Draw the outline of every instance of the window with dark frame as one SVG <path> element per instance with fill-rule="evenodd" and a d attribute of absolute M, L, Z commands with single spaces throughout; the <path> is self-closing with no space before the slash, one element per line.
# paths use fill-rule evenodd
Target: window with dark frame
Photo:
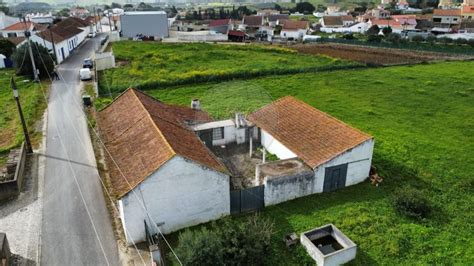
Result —
<path fill-rule="evenodd" d="M 222 127 L 218 128 L 214 128 L 212 132 L 212 139 L 215 140 L 219 140 L 224 139 L 224 128 Z"/>

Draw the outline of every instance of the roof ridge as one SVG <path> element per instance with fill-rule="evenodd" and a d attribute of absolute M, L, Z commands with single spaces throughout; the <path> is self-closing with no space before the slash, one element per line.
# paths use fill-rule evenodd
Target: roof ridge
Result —
<path fill-rule="evenodd" d="M 161 137 L 162 137 L 167 146 L 170 150 L 172 153 L 171 157 L 174 157 L 172 156 L 176 155 L 176 151 L 172 148 L 170 144 L 166 138 L 156 124 L 148 110 L 146 108 L 140 100 L 136 94 L 136 90 L 131 88 L 128 90 L 131 90 L 132 94 L 134 95 L 136 100 L 138 101 L 140 106 L 142 107 L 153 126 L 157 131 L 160 136 Z"/>

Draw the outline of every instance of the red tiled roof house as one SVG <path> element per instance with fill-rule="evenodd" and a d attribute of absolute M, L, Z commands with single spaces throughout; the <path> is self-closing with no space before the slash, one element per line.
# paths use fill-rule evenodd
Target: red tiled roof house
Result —
<path fill-rule="evenodd" d="M 186 107 L 165 104 L 133 89 L 128 89 L 108 106 L 99 112 L 98 119 L 102 136 L 109 154 L 106 158 L 110 174 L 113 195 L 118 199 L 119 211 L 128 244 L 145 241 L 144 221 L 152 228 L 158 224 L 162 233 L 168 233 L 187 227 L 219 218 L 230 213 L 230 200 L 229 175 L 227 169 L 186 124 L 192 122 L 207 122 L 211 119 L 205 112 Z"/>

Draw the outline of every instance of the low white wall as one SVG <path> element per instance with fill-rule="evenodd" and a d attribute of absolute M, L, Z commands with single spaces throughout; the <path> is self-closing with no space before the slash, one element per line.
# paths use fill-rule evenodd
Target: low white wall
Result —
<path fill-rule="evenodd" d="M 212 34 L 208 31 L 204 31 L 206 32 L 176 32 L 176 37 L 177 35 L 178 40 L 185 41 L 197 42 L 216 41 L 227 41 L 228 39 L 228 35 L 224 34 Z"/>
<path fill-rule="evenodd" d="M 107 69 L 114 68 L 115 66 L 115 58 L 112 52 L 107 52 L 105 53 L 97 53 L 95 59 L 95 64 L 96 68 L 98 71 Z"/>
<path fill-rule="evenodd" d="M 301 197 L 317 193 L 322 193 L 323 189 L 325 174 L 325 168 L 347 163 L 348 165 L 345 187 L 357 184 L 364 181 L 369 175 L 372 159 L 374 140 L 371 139 L 327 162 L 314 169 L 314 175 L 310 177 L 302 176 L 281 177 L 277 179 L 264 180 L 265 186 L 265 206 L 273 205 L 290 200 Z M 284 151 L 281 147 L 281 143 L 273 142 L 272 148 L 277 147 Z M 262 130 L 262 141 L 264 135 Z"/>
<path fill-rule="evenodd" d="M 370 139 L 363 143 L 327 162 L 314 169 L 315 175 L 315 180 L 313 189 L 313 193 L 318 193 L 323 192 L 323 188 L 325 175 L 325 168 L 338 165 L 348 163 L 346 182 L 345 186 L 357 184 L 364 181 L 369 175 L 372 159 L 374 144 L 374 140 Z"/>
<path fill-rule="evenodd" d="M 194 162 L 178 156 L 176 156 L 169 161 L 134 189 L 135 193 L 131 191 L 119 201 L 119 207 L 121 204 L 123 210 L 121 214 L 123 226 L 127 229 L 127 243 L 140 242 L 145 240 L 144 220 L 149 216 L 154 223 L 164 223 L 159 229 L 164 233 L 170 233 L 180 229 L 213 220 L 230 214 L 230 197 L 229 176 L 224 174 L 204 167 Z M 141 201 L 145 205 L 147 212 L 143 209 Z"/>
<path fill-rule="evenodd" d="M 262 129 L 261 130 L 261 143 L 263 147 L 271 153 L 276 155 L 281 160 L 298 157 L 297 156 L 297 155 L 290 150 L 268 133 Z"/>

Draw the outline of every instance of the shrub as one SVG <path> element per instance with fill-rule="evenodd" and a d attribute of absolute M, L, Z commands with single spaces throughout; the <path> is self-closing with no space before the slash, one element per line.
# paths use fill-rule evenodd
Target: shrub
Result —
<path fill-rule="evenodd" d="M 341 37 L 344 39 L 351 40 L 355 39 L 354 35 L 352 33 L 349 33 L 345 34 Z"/>
<path fill-rule="evenodd" d="M 370 36 L 371 35 L 378 35 L 378 34 L 380 30 L 380 28 L 376 25 L 374 25 L 370 27 L 366 32 L 366 34 Z"/>
<path fill-rule="evenodd" d="M 392 29 L 389 25 L 388 27 L 384 27 L 382 30 L 382 32 L 384 35 L 385 36 L 386 36 L 392 33 Z"/>
<path fill-rule="evenodd" d="M 249 217 L 245 222 L 235 222 L 228 218 L 224 220 L 224 225 L 218 228 L 214 225 L 211 231 L 205 228 L 194 231 L 186 230 L 179 235 L 179 243 L 176 252 L 183 265 L 262 265 L 264 262 L 264 257 L 270 253 L 271 241 L 271 237 L 273 233 L 273 225 L 270 220 L 262 218 L 257 215 Z"/>
<path fill-rule="evenodd" d="M 39 76 L 42 78 L 46 78 L 53 71 L 54 67 L 53 56 L 50 55 L 48 49 L 41 45 L 33 42 L 31 42 L 33 56 L 36 68 L 39 70 Z M 25 44 L 16 49 L 12 56 L 15 66 L 17 70 L 17 74 L 22 75 L 29 76 L 33 77 L 33 69 L 31 63 L 31 59 L 29 55 L 27 50 L 29 45 Z"/>
<path fill-rule="evenodd" d="M 377 43 L 381 41 L 382 39 L 383 38 L 379 35 L 369 35 L 367 39 L 368 42 L 377 42 Z"/>
<path fill-rule="evenodd" d="M 431 207 L 428 201 L 424 196 L 421 191 L 417 190 L 413 188 L 407 188 L 397 192 L 395 196 L 394 206 L 397 212 L 408 217 L 416 219 L 423 219 L 428 217 L 431 212 Z"/>
<path fill-rule="evenodd" d="M 436 37 L 432 35 L 431 35 L 427 37 L 426 40 L 427 42 L 432 44 L 436 42 L 437 42 L 437 37 Z"/>
<path fill-rule="evenodd" d="M 412 37 L 411 41 L 417 43 L 423 42 L 425 40 L 423 36 L 419 35 L 416 35 Z"/>
<path fill-rule="evenodd" d="M 395 33 L 391 33 L 386 37 L 386 41 L 387 41 L 391 43 L 397 44 L 401 42 L 401 38 L 400 34 Z"/>

